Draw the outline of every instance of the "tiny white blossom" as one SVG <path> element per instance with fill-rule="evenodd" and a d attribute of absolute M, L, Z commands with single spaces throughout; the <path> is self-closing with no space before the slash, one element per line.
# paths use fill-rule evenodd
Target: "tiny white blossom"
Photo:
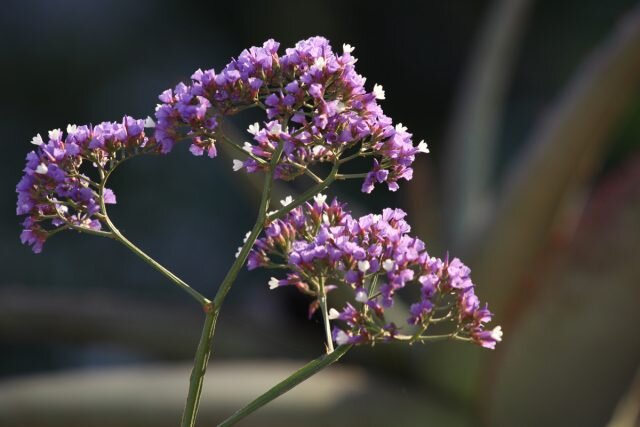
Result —
<path fill-rule="evenodd" d="M 390 272 L 394 267 L 394 261 L 390 259 L 387 259 L 383 261 L 382 266 L 385 271 Z"/>
<path fill-rule="evenodd" d="M 56 204 L 56 207 L 58 211 L 64 214 L 68 213 L 68 207 L 65 205 Z"/>
<path fill-rule="evenodd" d="M 238 258 L 241 252 L 242 248 L 242 246 L 238 247 L 238 248 L 235 254 L 235 258 Z"/>
<path fill-rule="evenodd" d="M 312 148 L 312 152 L 314 156 L 319 156 L 325 149 L 324 147 L 320 145 L 317 145 Z"/>
<path fill-rule="evenodd" d="M 31 144 L 33 144 L 39 146 L 44 144 L 44 142 L 40 134 L 38 134 L 31 140 Z"/>
<path fill-rule="evenodd" d="M 269 129 L 269 133 L 273 136 L 279 136 L 282 131 L 282 128 L 280 124 L 278 123 L 272 125 L 270 131 Z"/>
<path fill-rule="evenodd" d="M 395 127 L 395 131 L 398 133 L 401 133 L 406 131 L 407 129 L 407 127 L 403 126 L 402 123 L 398 123 Z"/>
<path fill-rule="evenodd" d="M 289 195 L 284 199 L 280 201 L 280 202 L 284 208 L 293 202 L 293 200 L 292 196 Z"/>
<path fill-rule="evenodd" d="M 243 149 L 247 152 L 251 153 L 252 151 L 253 146 L 252 144 L 248 142 L 244 142 L 243 147 Z"/>
<path fill-rule="evenodd" d="M 40 163 L 35 170 L 36 173 L 41 174 L 45 174 L 48 172 L 48 168 L 44 163 Z"/>
<path fill-rule="evenodd" d="M 233 167 L 232 167 L 234 172 L 239 170 L 242 169 L 243 165 L 243 163 L 241 160 L 235 159 L 233 161 Z"/>
<path fill-rule="evenodd" d="M 359 270 L 364 273 L 365 273 L 369 270 L 370 266 L 370 265 L 369 261 L 365 260 L 361 260 L 363 261 L 358 261 L 357 265 Z"/>
<path fill-rule="evenodd" d="M 66 129 L 67 133 L 68 134 L 72 134 L 76 132 L 77 128 L 77 126 L 75 125 L 69 124 Z"/>
<path fill-rule="evenodd" d="M 430 152 L 427 144 L 424 140 L 421 140 L 418 145 L 417 148 L 418 152 L 427 153 L 429 153 Z"/>
<path fill-rule="evenodd" d="M 249 238 L 249 237 L 251 234 L 251 230 L 246 233 L 244 238 L 243 239 L 243 243 L 246 243 Z"/>
<path fill-rule="evenodd" d="M 248 133 L 255 135 L 259 132 L 260 128 L 260 126 L 258 122 L 257 121 L 256 123 L 249 125 L 248 130 L 247 128 Z"/>
<path fill-rule="evenodd" d="M 153 119 L 149 116 L 147 116 L 146 120 L 145 118 L 144 127 L 147 128 L 154 128 L 156 125 Z"/>
<path fill-rule="evenodd" d="M 326 61 L 324 57 L 321 56 L 315 59 L 314 66 L 321 70 L 325 68 L 326 64 Z"/>
<path fill-rule="evenodd" d="M 491 338 L 498 342 L 502 341 L 503 333 L 501 326 L 496 326 L 491 332 Z"/>
<path fill-rule="evenodd" d="M 344 102 L 340 101 L 339 100 L 336 106 L 336 109 L 337 113 L 341 113 L 345 111 L 347 107 L 347 106 Z"/>
<path fill-rule="evenodd" d="M 61 139 L 62 135 L 62 133 L 60 129 L 55 129 L 50 131 L 49 132 L 49 139 L 52 140 L 57 140 Z"/>
<path fill-rule="evenodd" d="M 272 211 L 268 211 L 266 215 L 268 216 L 266 217 L 268 217 L 277 213 L 278 211 L 279 210 L 274 210 Z"/>
<path fill-rule="evenodd" d="M 336 335 L 335 340 L 338 345 L 344 345 L 348 343 L 349 341 L 349 336 L 343 331 L 341 330 L 340 329 Z"/>
<path fill-rule="evenodd" d="M 368 301 L 368 296 L 365 290 L 364 289 L 360 289 L 356 292 L 355 297 L 356 302 L 365 303 Z"/>
<path fill-rule="evenodd" d="M 279 281 L 277 278 L 273 277 L 271 277 L 269 283 L 268 283 L 270 291 L 271 290 L 275 289 L 280 286 Z"/>
<path fill-rule="evenodd" d="M 329 311 L 328 316 L 330 320 L 334 320 L 339 318 L 340 314 L 335 308 L 331 308 Z"/>
<path fill-rule="evenodd" d="M 352 53 L 355 49 L 355 47 L 354 47 L 349 44 L 343 44 L 343 52 L 346 53 Z"/>
<path fill-rule="evenodd" d="M 375 84 L 373 89 L 373 93 L 376 99 L 382 100 L 386 99 L 385 96 L 385 91 L 383 90 L 383 86 L 378 84 Z"/>
<path fill-rule="evenodd" d="M 325 213 L 323 213 L 322 218 L 323 223 L 327 225 L 331 224 L 330 223 L 330 220 L 327 214 Z"/>
<path fill-rule="evenodd" d="M 314 196 L 314 201 L 318 203 L 319 204 L 324 204 L 326 200 L 327 196 L 323 194 L 319 193 L 318 194 Z"/>

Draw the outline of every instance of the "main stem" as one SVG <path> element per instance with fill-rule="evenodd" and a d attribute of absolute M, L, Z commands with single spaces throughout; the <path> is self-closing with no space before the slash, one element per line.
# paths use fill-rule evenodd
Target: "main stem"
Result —
<path fill-rule="evenodd" d="M 206 368 L 211 352 L 216 323 L 223 302 L 244 263 L 254 243 L 264 226 L 272 188 L 274 171 L 283 149 L 282 143 L 273 154 L 264 184 L 257 219 L 248 237 L 236 259 L 227 273 L 216 294 L 208 312 L 196 355 L 190 379 L 190 385 L 181 423 L 181 427 L 194 427 L 200 401 L 201 392 Z"/>

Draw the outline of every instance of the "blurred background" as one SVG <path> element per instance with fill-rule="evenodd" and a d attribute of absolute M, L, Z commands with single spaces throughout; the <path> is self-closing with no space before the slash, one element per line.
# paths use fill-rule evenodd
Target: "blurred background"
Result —
<path fill-rule="evenodd" d="M 379 346 L 352 350 L 340 363 L 242 422 L 246 426 L 483 426 L 638 426 L 640 406 L 640 254 L 640 4 L 627 0 L 389 2 L 305 2 L 85 1 L 5 0 L 0 17 L 0 72 L 3 82 L 0 121 L 3 136 L 0 179 L 0 426 L 172 426 L 178 423 L 203 316 L 190 298 L 116 242 L 68 232 L 51 239 L 40 256 L 20 244 L 15 191 L 33 135 L 68 125 L 152 115 L 158 94 L 202 68 L 220 68 L 243 49 L 273 37 L 285 48 L 308 36 L 324 35 L 338 51 L 344 42 L 356 46 L 357 71 L 386 89 L 385 112 L 429 144 L 432 153 L 416 161 L 414 180 L 393 194 L 381 188 L 369 196 L 359 193 L 359 182 L 337 183 L 327 193 L 343 198 L 358 214 L 398 206 L 409 212 L 409 221 L 434 255 L 456 254 L 472 267 L 478 294 L 489 303 L 506 335 L 495 352 L 453 343 L 418 346 Z M 116 224 L 133 241 L 204 294 L 213 295 L 246 231 L 252 226 L 259 196 L 255 180 L 231 172 L 231 157 L 224 153 L 216 160 L 192 157 L 184 144 L 168 157 L 138 159 L 123 166 L 112 180 L 119 202 L 110 211 Z M 200 425 L 213 425 L 324 350 L 321 321 L 306 317 L 308 301 L 291 288 L 268 292 L 268 272 L 242 272 L 222 311 L 203 398 Z M 284 197 L 304 188 L 283 184 L 275 190 Z M 240 139 L 253 116 L 234 121 Z"/>

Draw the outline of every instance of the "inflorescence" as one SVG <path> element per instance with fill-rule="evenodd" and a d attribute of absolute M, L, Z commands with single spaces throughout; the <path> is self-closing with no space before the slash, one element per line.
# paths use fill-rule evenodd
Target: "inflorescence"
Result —
<path fill-rule="evenodd" d="M 352 46 L 344 44 L 341 54 L 335 53 L 325 38 L 312 36 L 279 54 L 279 44 L 273 40 L 244 51 L 219 72 L 196 70 L 188 84 L 182 83 L 161 93 L 155 113 L 156 122 L 125 117 L 121 122 L 106 122 L 93 126 L 68 125 L 66 135 L 59 128 L 49 132 L 47 142 L 38 134 L 31 142 L 37 147 L 27 155 L 25 172 L 17 187 L 17 215 L 25 215 L 21 239 L 37 253 L 49 237 L 66 228 L 110 237 L 112 228 L 104 205 L 117 202 L 114 193 L 105 186 L 110 175 L 120 163 L 139 154 L 167 154 L 181 140 L 188 139 L 193 155 L 217 157 L 216 141 L 223 141 L 244 156 L 233 162 L 233 170 L 272 172 L 275 179 L 292 180 L 304 173 L 325 187 L 333 179 L 364 178 L 361 189 L 369 194 L 377 183 L 384 183 L 394 192 L 400 179 L 411 180 L 416 153 L 429 153 L 424 141 L 414 146 L 411 133 L 385 115 L 377 101 L 385 99 L 385 91 L 377 84 L 367 92 L 364 78 L 356 72 Z M 492 315 L 476 298 L 469 268 L 456 259 L 430 257 L 423 242 L 406 234 L 411 230 L 401 209 L 385 209 L 381 215 L 367 215 L 356 219 L 336 200 L 329 204 L 319 195 L 302 206 L 301 201 L 268 217 L 263 237 L 257 240 L 248 258 L 248 267 L 284 268 L 290 271 L 284 279 L 271 279 L 271 288 L 292 285 L 313 298 L 311 313 L 325 300 L 327 292 L 338 287 L 352 290 L 351 301 L 339 311 L 334 308 L 325 316 L 344 325 L 333 329 L 333 340 L 339 344 L 363 344 L 397 340 L 421 342 L 434 337 L 425 334 L 430 325 L 441 324 L 450 327 L 444 337 L 475 342 L 492 349 L 502 336 L 501 328 L 484 329 Z M 264 110 L 266 121 L 248 126 L 253 142 L 237 145 L 225 137 L 221 124 L 223 118 L 253 107 Z M 393 305 L 398 290 L 417 286 L 419 298 L 409 309 L 407 325 L 399 326 L 385 319 L 385 310 Z M 338 168 L 357 158 L 369 159 L 371 167 L 364 173 L 338 175 Z M 332 175 L 323 182 L 310 168 L 320 163 L 333 164 Z"/>
<path fill-rule="evenodd" d="M 324 195 L 317 195 L 314 200 L 292 210 L 283 218 L 272 221 L 266 226 L 263 237 L 257 240 L 248 259 L 248 269 L 261 267 L 284 269 L 291 271 L 282 279 L 271 278 L 270 289 L 291 285 L 315 299 L 311 305 L 310 314 L 318 307 L 318 300 L 327 291 L 339 288 L 349 289 L 349 302 L 340 310 L 332 308 L 329 314 L 331 320 L 340 320 L 345 327 L 333 329 L 333 339 L 338 344 L 364 344 L 397 340 L 416 342 L 426 341 L 434 336 L 424 335 L 430 325 L 438 323 L 448 326 L 446 337 L 474 342 L 492 350 L 503 335 L 499 326 L 489 331 L 484 328 L 492 316 L 486 305 L 482 306 L 475 294 L 469 268 L 456 258 L 443 260 L 428 254 L 422 241 L 409 235 L 410 226 L 404 219 L 406 215 L 401 209 L 386 209 L 379 215 L 370 214 L 354 219 L 345 206 L 334 199 L 329 205 Z M 385 320 L 385 310 L 393 305 L 397 292 L 407 287 L 417 287 L 418 300 L 410 306 L 406 325 L 402 327 Z M 412 329 L 412 335 L 406 335 L 403 330 Z"/>
<path fill-rule="evenodd" d="M 121 162 L 137 154 L 158 152 L 159 148 L 153 139 L 145 135 L 145 126 L 152 126 L 152 122 L 124 117 L 121 123 L 104 122 L 94 126 L 84 126 L 68 125 L 66 135 L 59 129 L 50 131 L 46 143 L 39 133 L 31 142 L 38 148 L 28 154 L 23 176 L 17 186 L 17 215 L 28 215 L 23 222 L 24 229 L 21 235 L 22 242 L 31 246 L 34 252 L 39 253 L 46 239 L 64 229 L 73 229 L 90 232 L 98 232 L 104 227 L 104 204 L 115 204 L 116 198 L 112 191 L 100 183 Z"/>

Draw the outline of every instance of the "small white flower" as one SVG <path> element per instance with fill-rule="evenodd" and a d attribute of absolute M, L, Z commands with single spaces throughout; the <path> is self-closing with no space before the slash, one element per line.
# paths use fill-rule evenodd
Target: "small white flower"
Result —
<path fill-rule="evenodd" d="M 331 308 L 329 311 L 328 316 L 330 320 L 334 320 L 339 318 L 340 314 L 335 308 Z"/>
<path fill-rule="evenodd" d="M 48 172 L 48 168 L 44 163 L 40 163 L 35 170 L 36 173 L 41 174 L 45 174 Z"/>
<path fill-rule="evenodd" d="M 238 258 L 241 252 L 242 248 L 242 246 L 238 247 L 238 248 L 235 254 L 235 258 Z"/>
<path fill-rule="evenodd" d="M 273 277 L 271 277 L 269 283 L 268 283 L 270 291 L 271 290 L 273 290 L 280 286 L 279 281 L 277 278 Z"/>
<path fill-rule="evenodd" d="M 258 122 L 255 123 L 250 125 L 249 126 L 247 130 L 249 134 L 256 135 L 260 130 L 260 126 Z"/>
<path fill-rule="evenodd" d="M 398 123 L 395 127 L 396 134 L 397 133 L 402 133 L 406 131 L 407 129 L 407 127 L 403 126 L 402 123 Z"/>
<path fill-rule="evenodd" d="M 382 100 L 386 99 L 385 96 L 385 91 L 383 90 L 383 86 L 378 84 L 375 84 L 373 89 L 373 93 L 376 99 Z"/>
<path fill-rule="evenodd" d="M 249 237 L 251 234 L 251 230 L 246 233 L 244 238 L 243 239 L 243 243 L 246 243 L 249 238 Z"/>
<path fill-rule="evenodd" d="M 31 140 L 31 144 L 33 144 L 39 146 L 44 144 L 44 142 L 40 134 L 38 134 Z"/>
<path fill-rule="evenodd" d="M 144 127 L 147 128 L 154 128 L 156 125 L 153 119 L 149 116 L 147 116 L 146 120 L 145 118 Z"/>
<path fill-rule="evenodd" d="M 69 124 L 66 129 L 68 135 L 69 134 L 74 134 L 76 132 L 77 128 L 77 126 L 75 125 Z"/>
<path fill-rule="evenodd" d="M 503 333 L 501 326 L 496 326 L 491 332 L 491 338 L 498 342 L 502 341 Z"/>
<path fill-rule="evenodd" d="M 343 44 L 343 52 L 346 53 L 352 53 L 355 49 L 355 47 L 354 47 L 349 44 Z"/>
<path fill-rule="evenodd" d="M 62 136 L 62 133 L 60 129 L 56 129 L 49 131 L 49 139 L 52 140 L 60 140 Z"/>
<path fill-rule="evenodd" d="M 349 336 L 343 331 L 341 330 L 340 329 L 336 335 L 335 340 L 338 345 L 344 345 L 348 343 L 349 341 Z"/>
<path fill-rule="evenodd" d="M 322 218 L 323 223 L 327 225 L 331 224 L 330 223 L 330 220 L 327 214 L 325 213 L 323 213 Z"/>
<path fill-rule="evenodd" d="M 360 289 L 356 292 L 355 297 L 356 302 L 365 303 L 368 301 L 368 296 L 365 290 L 364 289 Z"/>
<path fill-rule="evenodd" d="M 272 125 L 270 130 L 269 131 L 270 135 L 275 136 L 279 136 L 282 131 L 282 128 L 280 124 L 278 123 Z"/>
<path fill-rule="evenodd" d="M 365 273 L 369 270 L 370 266 L 370 265 L 369 261 L 365 260 L 361 260 L 363 261 L 358 261 L 357 266 L 358 266 L 358 270 L 364 273 Z"/>
<path fill-rule="evenodd" d="M 319 193 L 318 194 L 314 196 L 314 201 L 319 204 L 324 204 L 326 200 L 327 196 L 323 194 Z"/>
<path fill-rule="evenodd" d="M 243 165 L 243 163 L 241 160 L 235 159 L 233 161 L 233 167 L 232 167 L 234 172 L 239 170 L 242 169 Z"/>
<path fill-rule="evenodd" d="M 277 213 L 278 211 L 279 210 L 274 210 L 272 211 L 268 211 L 266 215 L 267 215 L 267 217 L 271 216 Z"/>
<path fill-rule="evenodd" d="M 325 149 L 324 147 L 320 145 L 317 145 L 312 148 L 312 152 L 315 157 L 316 155 L 316 157 L 321 155 Z"/>
<path fill-rule="evenodd" d="M 341 113 L 345 111 L 347 107 L 347 106 L 344 102 L 340 101 L 339 100 L 336 106 L 336 109 L 337 113 Z"/>
<path fill-rule="evenodd" d="M 248 142 L 244 142 L 243 146 L 243 150 L 250 153 L 252 152 L 253 145 L 252 144 Z"/>
<path fill-rule="evenodd" d="M 421 140 L 418 145 L 417 148 L 418 151 L 424 153 L 429 153 L 430 151 L 427 144 L 424 140 Z"/>
<path fill-rule="evenodd" d="M 382 266 L 385 271 L 390 272 L 394 267 L 394 261 L 390 259 L 387 259 L 383 261 Z"/>
<path fill-rule="evenodd" d="M 56 204 L 56 209 L 60 212 L 64 214 L 68 213 L 68 207 L 66 205 Z"/>
<path fill-rule="evenodd" d="M 325 68 L 326 64 L 326 62 L 325 58 L 321 56 L 321 57 L 316 58 L 315 63 L 314 61 L 314 66 L 321 70 Z"/>
<path fill-rule="evenodd" d="M 280 202 L 284 208 L 293 202 L 293 200 L 292 196 L 289 195 L 284 199 L 280 201 Z"/>

